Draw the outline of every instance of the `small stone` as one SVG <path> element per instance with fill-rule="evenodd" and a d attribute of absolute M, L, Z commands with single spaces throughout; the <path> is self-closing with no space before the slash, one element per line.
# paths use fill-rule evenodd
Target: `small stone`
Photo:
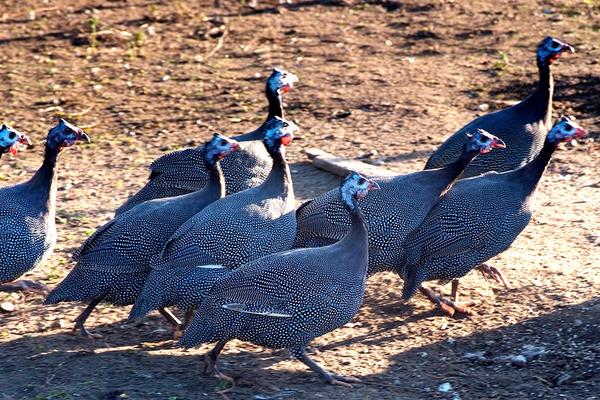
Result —
<path fill-rule="evenodd" d="M 477 108 L 478 110 L 483 112 L 488 111 L 490 107 L 489 104 L 485 103 L 481 103 Z"/>
<path fill-rule="evenodd" d="M 438 391 L 443 393 L 447 393 L 453 390 L 453 388 L 451 384 L 447 382 L 445 383 L 443 383 L 438 386 Z"/>
<path fill-rule="evenodd" d="M 14 304 L 9 302 L 3 302 L 1 303 L 0 304 L 0 311 L 8 313 L 15 311 L 15 307 L 16 308 Z"/>
<path fill-rule="evenodd" d="M 527 363 L 527 359 L 525 356 L 521 355 L 518 355 L 510 357 L 510 361 L 513 365 L 521 367 L 525 366 Z"/>
<path fill-rule="evenodd" d="M 485 353 L 482 351 L 478 352 L 465 353 L 463 357 L 466 359 L 470 360 L 479 361 L 485 361 L 488 359 L 485 357 Z"/>
<path fill-rule="evenodd" d="M 165 82 L 171 79 L 170 75 L 164 75 L 163 77 L 162 75 L 161 81 Z"/>

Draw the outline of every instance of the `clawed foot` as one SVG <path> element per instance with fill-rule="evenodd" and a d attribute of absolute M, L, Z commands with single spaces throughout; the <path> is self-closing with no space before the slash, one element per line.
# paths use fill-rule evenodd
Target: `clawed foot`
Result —
<path fill-rule="evenodd" d="M 343 386 L 349 388 L 353 388 L 352 384 L 355 383 L 361 383 L 363 382 L 359 379 L 354 377 L 337 375 L 330 375 L 326 380 L 326 382 L 330 384 L 335 385 Z"/>
<path fill-rule="evenodd" d="M 209 354 L 207 354 L 206 353 L 204 362 L 205 361 L 203 370 L 203 374 L 209 376 L 214 376 L 216 372 L 216 369 L 215 362 Z"/>
<path fill-rule="evenodd" d="M 493 266 L 484 263 L 475 268 L 480 271 L 484 277 L 484 278 L 493 280 L 502 285 L 509 290 L 511 287 L 506 277 L 500 270 Z"/>
<path fill-rule="evenodd" d="M 22 292 L 26 291 L 31 292 L 45 294 L 50 291 L 47 285 L 40 282 L 28 280 L 20 280 L 0 285 L 0 291 L 5 292 Z"/>
<path fill-rule="evenodd" d="M 93 333 L 87 330 L 83 324 L 76 321 L 74 322 L 76 322 L 72 330 L 72 334 L 76 336 L 77 334 L 81 334 L 84 337 L 91 339 L 101 339 L 105 337 L 101 334 Z"/>
<path fill-rule="evenodd" d="M 203 374 L 208 376 L 212 376 L 222 381 L 230 382 L 230 387 L 219 391 L 217 392 L 222 395 L 227 392 L 232 390 L 235 386 L 235 380 L 231 377 L 222 373 L 218 370 L 216 366 L 216 362 L 210 354 L 206 354 L 205 357 L 205 362 L 203 370 Z"/>
<path fill-rule="evenodd" d="M 419 289 L 422 294 L 426 296 L 429 300 L 438 306 L 443 312 L 449 316 L 453 316 L 456 312 L 467 315 L 472 315 L 476 313 L 469 307 L 478 304 L 478 302 L 474 301 L 463 302 L 453 301 L 443 296 L 436 293 L 432 290 L 424 287 L 420 287 Z"/>

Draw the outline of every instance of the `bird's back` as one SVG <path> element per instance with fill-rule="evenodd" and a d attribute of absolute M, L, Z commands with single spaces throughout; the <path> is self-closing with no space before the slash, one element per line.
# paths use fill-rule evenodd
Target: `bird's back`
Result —
<path fill-rule="evenodd" d="M 152 199 L 178 196 L 200 190 L 208 181 L 208 173 L 204 165 L 201 149 L 185 149 L 166 154 L 153 161 L 150 167 L 151 172 L 148 183 L 117 210 L 116 215 L 121 214 L 138 204 Z M 229 155 L 221 161 L 221 166 L 225 179 L 227 194 L 236 193 L 260 185 L 266 178 L 271 168 L 272 162 L 262 142 L 256 140 L 252 141 L 240 142 L 240 150 Z"/>
<path fill-rule="evenodd" d="M 170 268 L 174 265 L 181 266 L 196 265 L 200 262 L 223 264 L 229 267 L 236 267 L 257 257 L 291 247 L 296 226 L 296 221 L 293 209 L 293 197 L 271 196 L 261 188 L 257 187 L 233 194 L 213 203 L 184 223 L 173 235 L 154 264 L 154 268 Z"/>
<path fill-rule="evenodd" d="M 297 249 L 269 255 L 248 263 L 217 282 L 203 302 L 194 321 L 185 334 L 183 343 L 187 348 L 206 341 L 235 338 L 274 348 L 290 347 L 303 344 L 348 322 L 357 312 L 362 302 L 366 275 L 344 273 L 343 266 L 355 263 L 366 262 L 366 251 L 362 260 L 354 254 L 341 252 L 336 244 L 318 249 Z"/>
<path fill-rule="evenodd" d="M 37 197 L 36 192 L 31 189 L 27 182 L 22 184 L 0 189 L 0 219 L 2 223 L 0 230 L 0 282 L 12 281 L 33 268 L 50 255 L 56 241 L 56 231 L 53 211 L 46 200 Z"/>
<path fill-rule="evenodd" d="M 426 165 L 426 169 L 441 167 L 459 159 L 467 139 L 466 133 L 473 133 L 480 129 L 485 130 L 503 140 L 506 144 L 506 148 L 497 149 L 483 157 L 477 157 L 469 165 L 462 174 L 462 178 L 476 176 L 489 171 L 503 172 L 515 169 L 531 161 L 540 150 L 548 130 L 546 123 L 548 113 L 544 110 L 531 109 L 527 100 L 514 106 L 478 117 L 449 137 L 430 157 Z"/>
<path fill-rule="evenodd" d="M 430 279 L 447 279 L 464 275 L 478 264 L 507 249 L 529 221 L 531 215 L 528 199 L 522 184 L 514 179 L 511 172 L 501 173 L 490 172 L 480 176 L 459 181 L 448 191 L 430 211 L 420 226 L 406 238 L 406 268 L 425 268 L 430 275 Z"/>

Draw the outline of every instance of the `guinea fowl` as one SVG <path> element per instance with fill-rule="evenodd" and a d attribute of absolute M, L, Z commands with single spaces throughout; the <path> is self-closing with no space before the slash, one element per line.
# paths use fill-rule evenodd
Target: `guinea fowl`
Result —
<path fill-rule="evenodd" d="M 410 234 L 406 241 L 406 263 L 403 269 L 404 282 L 403 297 L 407 299 L 414 295 L 423 282 L 432 280 L 453 281 L 452 300 L 442 299 L 454 307 L 458 304 L 458 284 L 456 279 L 465 275 L 473 268 L 508 249 L 513 242 L 530 221 L 532 215 L 533 199 L 537 186 L 554 152 L 560 143 L 585 136 L 585 131 L 569 118 L 564 118 L 550 130 L 539 154 L 529 163 L 515 170 L 501 173 L 490 172 L 480 176 L 458 181 L 439 201 L 431 210 L 420 226 Z"/>
<path fill-rule="evenodd" d="M 3 290 L 33 290 L 45 286 L 38 283 L 27 281 L 10 282 L 17 279 L 25 273 L 32 270 L 49 257 L 53 250 L 56 240 L 55 216 L 57 181 L 56 163 L 61 150 L 72 145 L 77 141 L 82 140 L 89 142 L 88 136 L 79 128 L 61 119 L 58 124 L 49 131 L 46 142 L 44 160 L 42 165 L 29 181 L 0 189 L 0 217 L 2 221 L 0 232 L 0 264 L 0 283 L 12 282 L 3 286 Z"/>
<path fill-rule="evenodd" d="M 370 190 L 378 188 L 377 183 L 364 178 L 356 173 L 351 173 L 343 182 L 339 191 L 339 196 L 350 215 L 351 227 L 340 242 L 319 248 L 296 249 L 265 256 L 242 266 L 217 282 L 206 296 L 191 324 L 185 332 L 180 342 L 186 349 L 204 343 L 217 341 L 216 347 L 205 357 L 205 372 L 210 372 L 219 377 L 230 379 L 218 371 L 216 364 L 218 355 L 229 340 L 238 339 L 271 348 L 290 348 L 294 357 L 301 361 L 328 383 L 347 385 L 352 382 L 360 382 L 355 378 L 333 375 L 311 359 L 305 352 L 305 348 L 311 340 L 344 325 L 354 317 L 361 305 L 365 289 L 368 253 L 368 235 L 366 223 L 357 203 Z"/>
<path fill-rule="evenodd" d="M 169 240 L 162 252 L 153 259 L 151 272 L 138 299 L 131 312 L 130 319 L 140 318 L 152 310 L 174 305 L 187 309 L 194 308 L 196 299 L 203 294 L 201 289 L 207 285 L 206 281 L 216 279 L 228 273 L 230 269 L 268 254 L 289 249 L 292 245 L 296 231 L 295 202 L 290 172 L 284 156 L 284 146 L 289 145 L 299 127 L 276 116 L 266 125 L 263 142 L 273 161 L 272 169 L 266 180 L 259 186 L 226 197 L 212 204 L 186 222 Z"/>
<path fill-rule="evenodd" d="M 3 123 L 0 127 L 0 157 L 4 154 L 9 152 L 14 155 L 17 155 L 19 145 L 22 144 L 31 145 L 31 143 L 27 136 L 8 126 Z"/>
<path fill-rule="evenodd" d="M 504 142 L 482 130 L 478 130 L 473 135 L 464 133 L 467 138 L 464 145 L 462 156 L 454 162 L 442 168 L 425 170 L 404 175 L 375 179 L 381 188 L 360 203 L 369 228 L 369 275 L 386 270 L 401 272 L 399 268 L 404 264 L 404 248 L 403 243 L 407 235 L 420 224 L 439 198 L 477 155 L 489 153 L 493 149 L 504 148 Z M 294 247 L 319 247 L 333 243 L 345 235 L 351 224 L 336 190 L 332 190 L 302 205 L 297 212 L 297 234 Z M 486 269 L 481 271 L 486 275 L 496 279 L 496 274 L 493 268 Z M 453 314 L 453 310 L 448 305 L 440 305 L 446 313 Z"/>
<path fill-rule="evenodd" d="M 261 184 L 268 174 L 271 168 L 271 160 L 269 156 L 261 142 L 266 125 L 276 117 L 283 118 L 282 95 L 288 92 L 298 80 L 297 76 L 289 72 L 275 68 L 267 81 L 265 91 L 268 102 L 268 112 L 266 120 L 254 131 L 233 138 L 240 143 L 241 151 L 225 159 L 221 164 L 225 178 L 227 194 L 235 193 Z M 176 196 L 196 191 L 203 187 L 208 179 L 208 174 L 205 168 L 200 147 L 172 152 L 157 159 L 150 166 L 151 173 L 148 181 L 145 186 L 116 210 L 115 214 L 119 215 L 137 204 L 151 199 Z"/>
<path fill-rule="evenodd" d="M 150 269 L 151 257 L 160 252 L 169 238 L 184 222 L 211 203 L 225 196 L 225 186 L 219 161 L 239 147 L 237 142 L 221 135 L 215 134 L 201 149 L 206 169 L 210 174 L 208 183 L 199 191 L 171 198 L 155 199 L 136 206 L 105 224 L 94 233 L 72 257 L 78 263 L 65 279 L 51 292 L 44 304 L 53 304 L 64 301 L 78 301 L 90 304 L 75 321 L 74 333 L 77 329 L 85 336 L 96 337 L 85 329 L 84 323 L 96 306 L 102 301 L 118 305 L 126 305 L 133 304 L 140 293 Z M 165 309 L 160 311 L 173 325 L 178 325 L 179 321 Z"/>
<path fill-rule="evenodd" d="M 479 128 L 483 129 L 500 138 L 506 143 L 507 148 L 496 152 L 490 156 L 475 159 L 462 174 L 461 178 L 476 176 L 488 171 L 509 171 L 520 167 L 533 159 L 541 149 L 547 133 L 551 126 L 552 102 L 554 84 L 550 68 L 551 64 L 558 59 L 564 51 L 574 52 L 573 47 L 551 37 L 547 37 L 537 46 L 537 64 L 539 71 L 539 80 L 535 91 L 523 101 L 511 107 L 476 118 L 447 139 L 440 146 L 430 157 L 426 164 L 426 169 L 437 168 L 447 165 L 459 158 L 465 139 L 464 133 L 474 131 Z"/>

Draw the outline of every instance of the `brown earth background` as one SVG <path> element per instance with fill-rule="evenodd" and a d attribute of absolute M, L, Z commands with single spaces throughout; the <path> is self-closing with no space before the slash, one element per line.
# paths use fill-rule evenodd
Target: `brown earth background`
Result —
<path fill-rule="evenodd" d="M 420 296 L 405 304 L 400 300 L 401 279 L 390 273 L 370 278 L 363 309 L 351 323 L 314 341 L 309 352 L 330 370 L 358 377 L 366 382 L 350 389 L 325 385 L 285 351 L 273 351 L 233 341 L 220 358 L 224 371 L 237 378 L 237 386 L 225 395 L 231 399 L 600 399 L 600 160 L 598 156 L 600 131 L 600 2 L 594 1 L 298 1 L 288 5 L 259 0 L 255 10 L 235 1 L 222 1 L 219 9 L 210 1 L 76 0 L 36 1 L 0 0 L 0 119 L 29 134 L 37 146 L 1 161 L 0 178 L 6 185 L 26 180 L 41 164 L 44 136 L 58 115 L 84 127 L 94 142 L 72 148 L 61 155 L 57 215 L 59 242 L 51 259 L 28 277 L 54 286 L 73 266 L 69 255 L 99 226 L 111 218 L 114 209 L 146 182 L 149 162 L 164 152 L 198 144 L 215 131 L 231 135 L 250 131 L 261 123 L 267 111 L 262 89 L 270 67 L 278 64 L 300 76 L 298 87 L 286 96 L 286 114 L 303 129 L 288 151 L 298 202 L 336 186 L 339 179 L 310 167 L 302 150 L 314 146 L 352 159 L 372 152 L 370 161 L 401 172 L 417 171 L 443 139 L 487 108 L 493 110 L 525 97 L 537 80 L 533 49 L 549 33 L 574 45 L 578 50 L 556 64 L 555 116 L 573 114 L 591 134 L 587 141 L 557 152 L 538 190 L 536 218 L 508 251 L 491 261 L 510 278 L 513 288 L 508 291 L 472 272 L 463 282 L 463 296 L 481 301 L 473 318 L 445 317 Z M 0 314 L 0 399 L 217 399 L 223 383 L 199 374 L 202 358 L 209 346 L 183 352 L 172 342 L 169 327 L 156 314 L 137 324 L 126 322 L 128 309 L 101 305 L 89 320 L 88 327 L 105 338 L 90 340 L 70 335 L 71 321 L 82 309 L 77 303 L 42 307 L 43 295 L 0 293 L 0 300 L 15 303 L 15 312 Z M 545 350 L 521 366 L 501 358 L 523 353 L 525 345 Z M 464 355 L 484 351 L 479 359 Z M 438 390 L 446 382 L 452 386 L 446 392 Z"/>

